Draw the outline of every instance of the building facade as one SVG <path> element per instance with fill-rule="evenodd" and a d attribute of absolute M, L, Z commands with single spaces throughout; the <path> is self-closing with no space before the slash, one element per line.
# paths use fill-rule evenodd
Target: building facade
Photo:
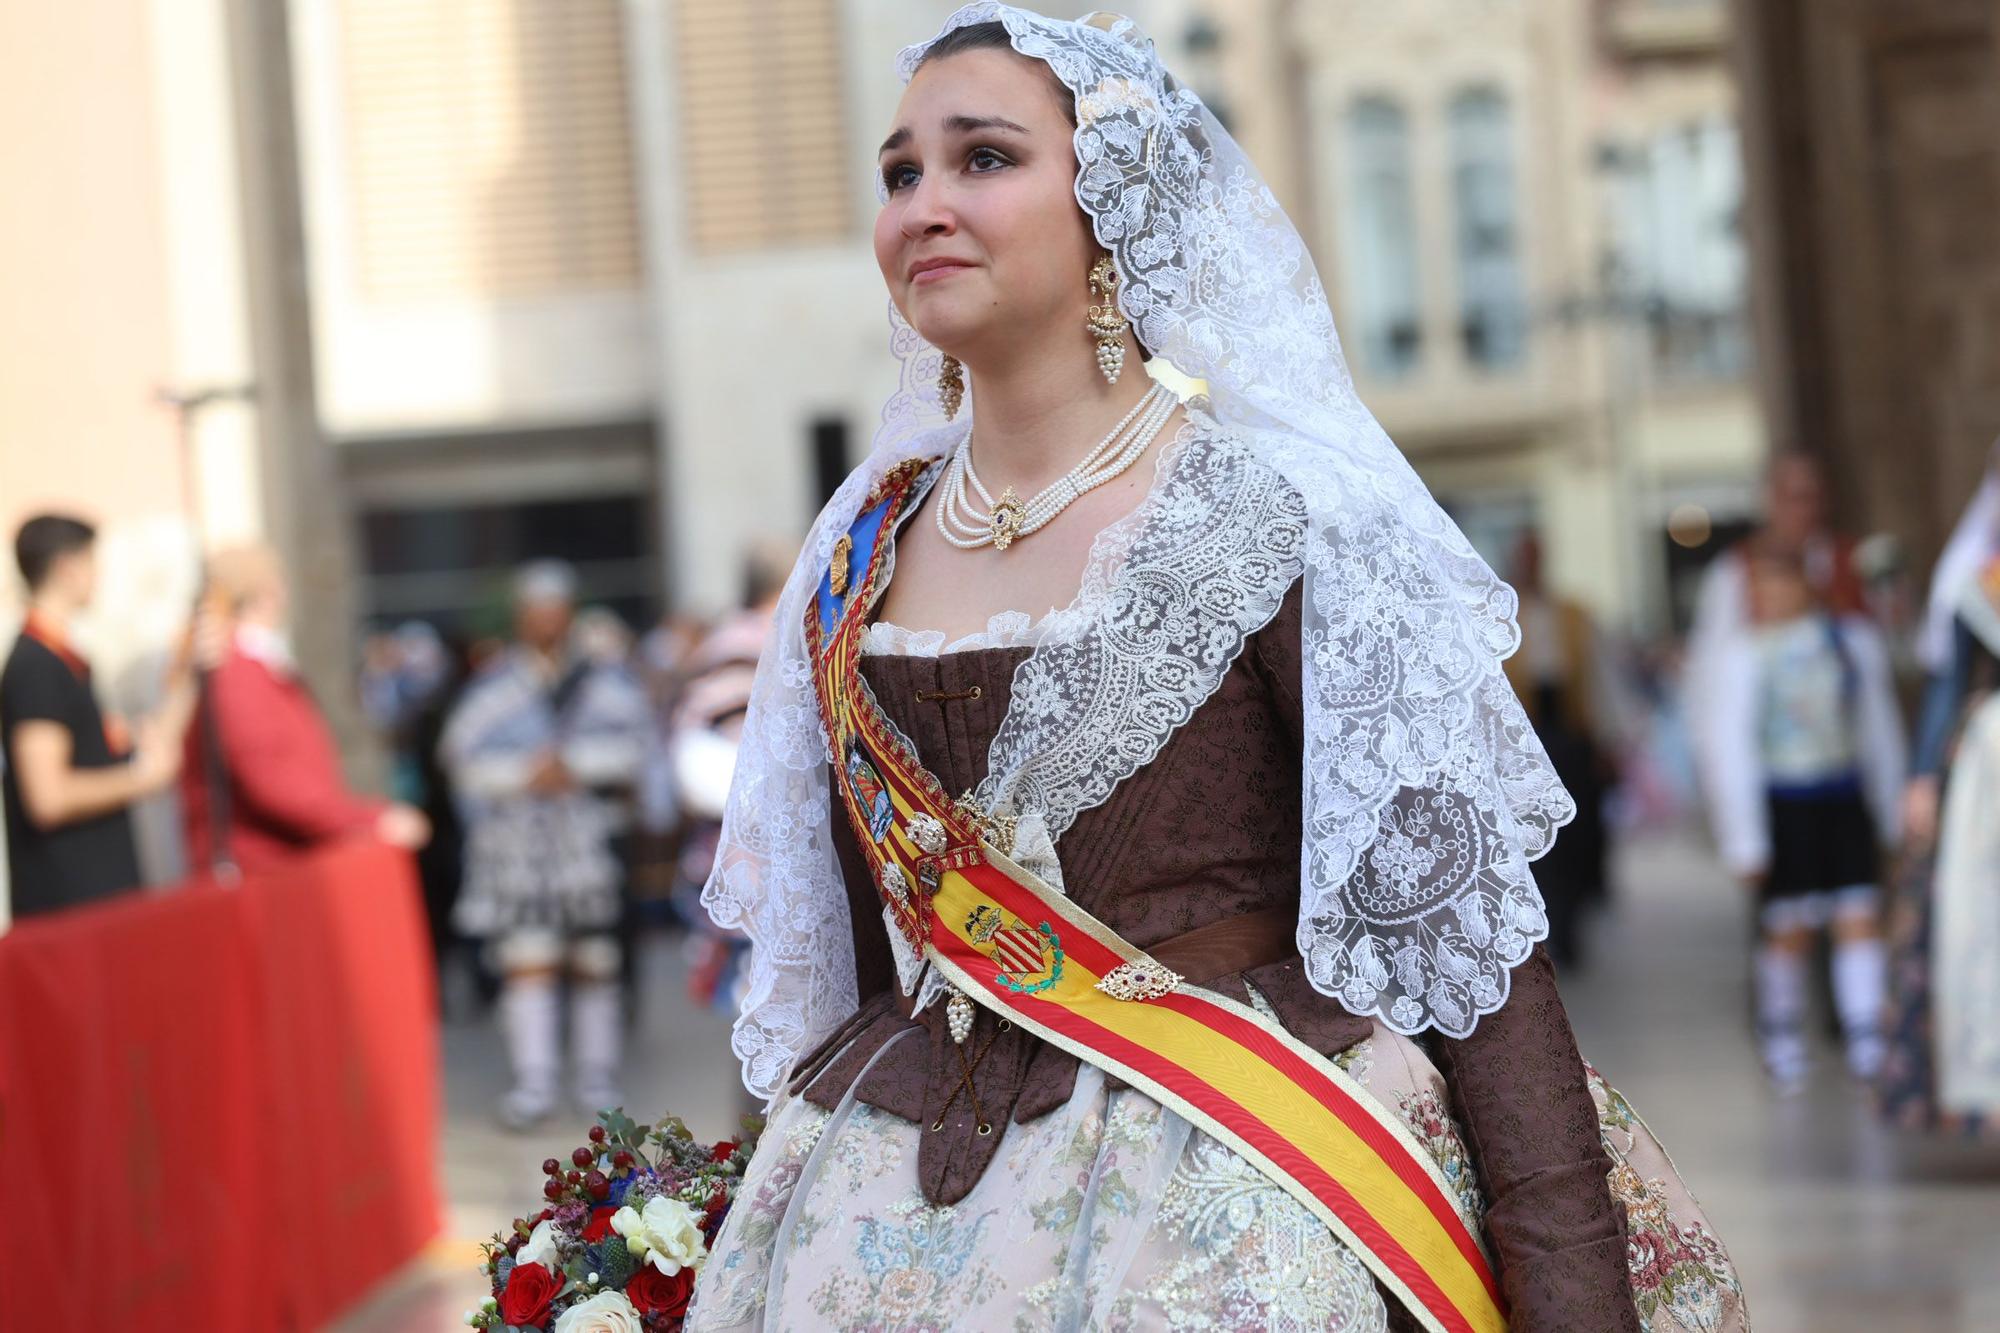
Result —
<path fill-rule="evenodd" d="M 1893 532 L 1903 541 L 1913 572 L 1924 573 L 1977 484 L 2000 430 L 2000 108 L 2000 4 L 1992 0 L 1739 0 L 1734 6 L 1752 169 L 1751 232 L 1757 248 L 1758 331 L 1770 417 L 1782 443 L 1816 453 L 1828 466 L 1840 515 L 1851 528 Z"/>
<path fill-rule="evenodd" d="M 1413 0 L 1388 6 L 1359 0 L 1262 0 L 1207 8 L 1219 35 L 1216 100 L 1309 238 L 1362 395 L 1471 538 L 1504 573 L 1520 534 L 1540 532 L 1551 581 L 1621 628 L 1652 635 L 1683 624 L 1691 570 L 1751 514 L 1765 444 L 1748 351 L 1746 250 L 1739 225 L 1742 179 L 1724 7 L 1719 0 Z"/>

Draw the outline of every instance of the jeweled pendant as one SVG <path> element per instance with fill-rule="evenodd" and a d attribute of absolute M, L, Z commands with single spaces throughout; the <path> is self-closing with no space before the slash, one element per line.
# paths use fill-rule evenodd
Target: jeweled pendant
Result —
<path fill-rule="evenodd" d="M 1007 550 L 1019 535 L 1026 516 L 1025 506 L 1012 487 L 1007 487 L 993 508 L 990 517 L 991 540 L 994 548 L 1002 551 Z"/>

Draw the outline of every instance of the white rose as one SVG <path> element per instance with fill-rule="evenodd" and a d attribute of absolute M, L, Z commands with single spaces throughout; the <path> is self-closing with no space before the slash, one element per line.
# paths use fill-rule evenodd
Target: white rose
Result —
<path fill-rule="evenodd" d="M 639 1313 L 621 1291 L 606 1291 L 570 1307 L 555 1322 L 552 1333 L 644 1333 L 643 1321 Z"/>
<path fill-rule="evenodd" d="M 537 1263 L 559 1272 L 561 1267 L 553 1225 L 545 1220 L 535 1226 L 515 1257 L 517 1264 Z"/>
<path fill-rule="evenodd" d="M 610 1227 L 625 1238 L 629 1249 L 668 1277 L 675 1275 L 684 1267 L 698 1268 L 706 1255 L 706 1245 L 700 1229 L 701 1214 L 680 1200 L 661 1195 L 648 1200 L 642 1213 L 628 1206 L 620 1208 L 611 1218 Z"/>

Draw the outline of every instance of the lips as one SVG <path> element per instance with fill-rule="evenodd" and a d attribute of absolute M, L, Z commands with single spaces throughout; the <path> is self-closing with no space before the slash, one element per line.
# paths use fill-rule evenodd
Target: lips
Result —
<path fill-rule="evenodd" d="M 914 262 L 908 270 L 909 281 L 916 283 L 938 281 L 957 273 L 967 271 L 973 266 L 969 261 L 940 257 L 934 257 Z"/>

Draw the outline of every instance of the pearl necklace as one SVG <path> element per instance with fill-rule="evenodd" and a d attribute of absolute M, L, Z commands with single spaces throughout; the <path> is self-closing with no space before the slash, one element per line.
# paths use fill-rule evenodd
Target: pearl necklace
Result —
<path fill-rule="evenodd" d="M 1180 403 L 1165 385 L 1155 384 L 1076 465 L 1030 500 L 1023 502 L 1012 487 L 1006 487 L 997 502 L 981 482 L 971 461 L 971 431 L 953 453 L 940 484 L 940 500 L 934 511 L 939 535 L 955 547 L 969 551 L 987 546 L 1004 551 L 1015 541 L 1038 531 L 1084 494 L 1124 473 L 1140 458 Z M 986 505 L 985 513 L 974 506 L 967 488 Z"/>

